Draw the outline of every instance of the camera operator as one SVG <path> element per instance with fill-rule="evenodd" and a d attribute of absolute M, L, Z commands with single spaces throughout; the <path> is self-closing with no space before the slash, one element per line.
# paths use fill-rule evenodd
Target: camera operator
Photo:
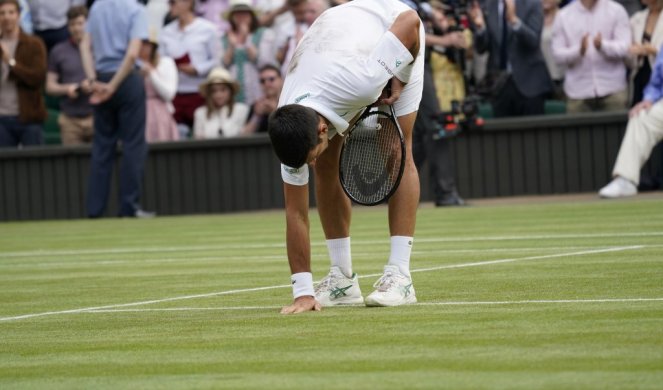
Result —
<path fill-rule="evenodd" d="M 432 50 L 442 51 L 449 49 L 460 49 L 457 53 L 464 55 L 464 50 L 467 46 L 467 41 L 462 31 L 453 31 L 446 28 L 442 19 L 444 19 L 443 5 L 438 2 L 426 3 L 418 2 L 418 10 L 427 27 L 426 42 L 426 57 L 422 98 L 413 134 L 413 158 L 420 173 L 424 162 L 428 157 L 430 181 L 434 192 L 436 206 L 453 206 L 464 205 L 464 201 L 459 195 L 456 187 L 455 176 L 455 170 L 450 149 L 450 138 L 444 137 L 434 141 L 434 137 L 438 135 L 440 126 L 437 121 L 441 114 L 439 102 L 434 82 L 430 59 Z"/>
<path fill-rule="evenodd" d="M 494 116 L 501 117 L 519 115 L 535 115 L 544 113 L 544 97 L 553 87 L 540 46 L 543 23 L 543 12 L 541 0 L 485 0 L 481 7 L 477 1 L 472 4 L 470 15 L 475 26 L 474 45 L 479 53 L 489 52 L 487 79 L 491 85 Z"/>

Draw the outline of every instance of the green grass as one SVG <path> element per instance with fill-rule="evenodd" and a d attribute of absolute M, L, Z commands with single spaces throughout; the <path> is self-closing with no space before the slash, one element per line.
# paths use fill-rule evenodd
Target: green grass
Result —
<path fill-rule="evenodd" d="M 344 307 L 296 316 L 280 316 L 277 309 L 292 299 L 284 243 L 284 216 L 279 212 L 132 220 L 59 221 L 2 224 L 0 232 L 0 389 L 27 388 L 178 388 L 219 389 L 363 388 L 582 389 L 660 389 L 663 382 L 663 197 L 638 198 L 621 201 L 582 200 L 516 205 L 484 205 L 443 210 L 424 206 L 419 210 L 412 269 L 419 305 L 393 308 Z M 353 217 L 353 251 L 355 271 L 362 276 L 379 274 L 389 254 L 385 208 L 356 208 Z M 319 279 L 327 272 L 328 260 L 317 216 L 312 212 L 314 278 Z M 369 294 L 375 276 L 360 279 L 364 294 Z"/>

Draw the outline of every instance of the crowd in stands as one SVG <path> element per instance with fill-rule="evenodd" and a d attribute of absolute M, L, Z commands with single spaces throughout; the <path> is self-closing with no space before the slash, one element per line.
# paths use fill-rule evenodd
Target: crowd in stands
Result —
<path fill-rule="evenodd" d="M 496 117 L 545 114 L 551 101 L 562 108 L 555 112 L 585 112 L 626 109 L 660 96 L 656 68 L 663 37 L 662 0 L 621 0 L 492 0 L 470 1 L 462 9 L 452 7 L 466 2 L 425 1 L 401 0 L 418 8 L 427 28 L 429 91 L 423 95 L 436 98 L 431 111 L 448 112 L 454 103 L 477 94 L 487 110 L 481 114 Z M 135 69 L 144 82 L 146 103 L 145 139 L 150 142 L 242 136 L 266 131 L 268 115 L 275 109 L 283 80 L 297 44 L 313 21 L 326 9 L 346 1 L 323 0 L 135 0 L 143 9 L 150 36 L 144 40 Z M 90 103 L 91 86 L 83 68 L 79 47 L 86 30 L 88 11 L 96 3 L 116 0 L 0 0 L 0 49 L 3 55 L 0 70 L 0 148 L 43 144 L 44 122 L 55 113 L 62 145 L 91 143 L 94 135 L 93 108 Z M 661 137 L 656 134 L 638 154 L 642 154 Z M 453 185 L 446 192 L 456 191 Z"/>

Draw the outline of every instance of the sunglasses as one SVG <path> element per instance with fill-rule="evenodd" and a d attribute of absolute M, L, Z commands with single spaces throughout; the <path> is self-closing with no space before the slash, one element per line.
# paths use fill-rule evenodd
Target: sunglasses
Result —
<path fill-rule="evenodd" d="M 272 82 L 276 80 L 277 77 L 273 77 L 275 76 L 272 77 L 260 78 L 260 84 L 264 84 L 268 82 Z"/>

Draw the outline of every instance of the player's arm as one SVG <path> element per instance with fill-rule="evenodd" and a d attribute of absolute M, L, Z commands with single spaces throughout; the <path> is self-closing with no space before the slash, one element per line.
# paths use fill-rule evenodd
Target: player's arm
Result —
<path fill-rule="evenodd" d="M 286 239 L 287 251 L 290 268 L 292 274 L 294 301 L 291 305 L 283 308 L 281 314 L 294 314 L 314 310 L 320 310 L 320 306 L 313 295 L 313 291 L 310 261 L 310 237 L 309 230 L 310 224 L 308 215 L 309 207 L 309 194 L 308 185 L 295 185 L 284 183 L 284 192 L 286 215 Z"/>

